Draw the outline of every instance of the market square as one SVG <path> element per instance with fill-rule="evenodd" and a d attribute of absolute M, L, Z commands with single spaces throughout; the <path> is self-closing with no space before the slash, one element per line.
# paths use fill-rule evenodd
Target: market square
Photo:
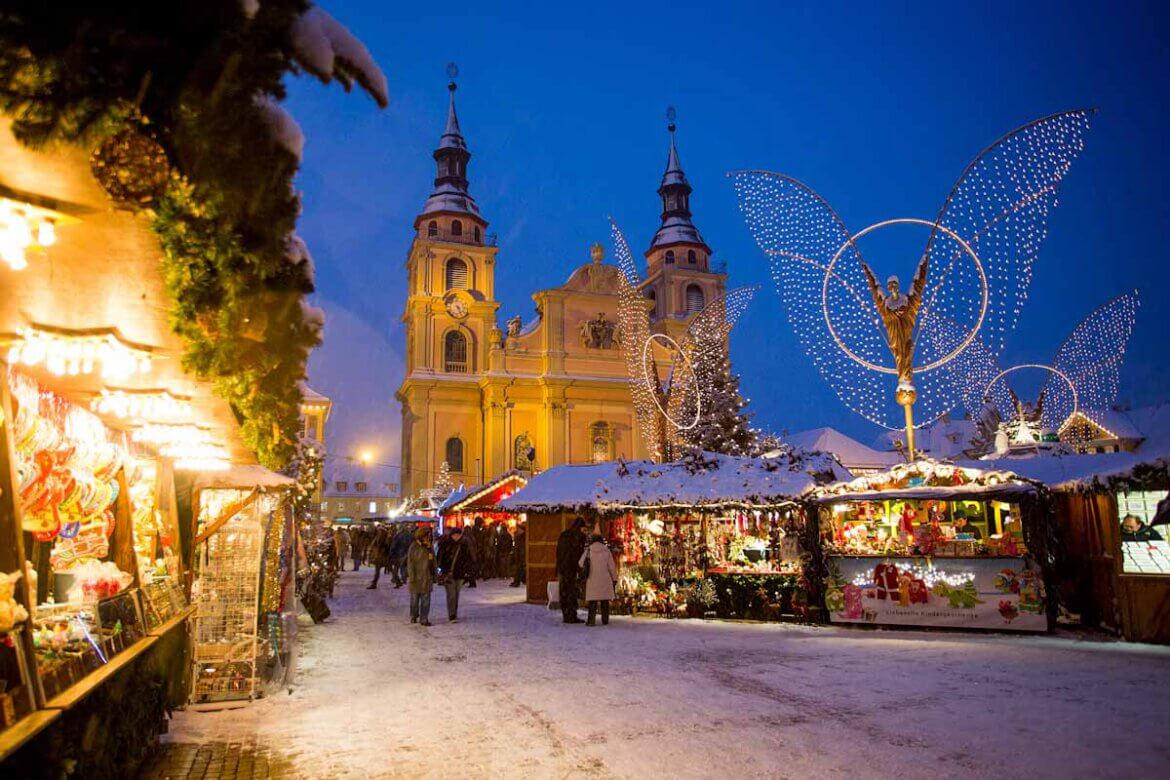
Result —
<path fill-rule="evenodd" d="M 369 0 L 45 3 L 0 1 L 0 776 L 25 778 L 642 777 L 1158 777 L 1170 770 L 1164 678 L 1170 670 L 1170 371 L 1162 330 L 1170 288 L 1163 266 L 1169 54 L 1160 35 L 1170 12 L 1156 4 L 750 6 L 742 3 L 418 6 Z"/>

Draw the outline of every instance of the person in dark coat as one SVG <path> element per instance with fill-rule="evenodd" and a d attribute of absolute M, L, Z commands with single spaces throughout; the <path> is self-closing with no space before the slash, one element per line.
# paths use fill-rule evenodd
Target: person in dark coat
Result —
<path fill-rule="evenodd" d="M 526 529 L 524 523 L 521 522 L 517 524 L 513 547 L 513 556 L 514 576 L 510 587 L 518 587 L 522 584 L 526 583 Z"/>
<path fill-rule="evenodd" d="M 1123 519 L 1121 525 L 1121 532 L 1122 541 L 1131 542 L 1145 542 L 1163 540 L 1161 534 L 1141 520 L 1137 515 L 1127 514 Z"/>
<path fill-rule="evenodd" d="M 370 563 L 375 568 L 374 579 L 367 589 L 376 589 L 382 570 L 389 568 L 389 546 L 391 541 L 390 532 L 387 528 L 379 525 L 370 544 L 369 557 Z"/>
<path fill-rule="evenodd" d="M 585 537 L 584 520 L 578 517 L 558 538 L 556 556 L 556 567 L 559 585 L 559 597 L 564 623 L 582 623 L 581 619 L 577 616 L 579 565 L 585 546 Z"/>
<path fill-rule="evenodd" d="M 443 585 L 446 591 L 448 616 L 451 623 L 457 622 L 460 591 L 466 579 L 473 575 L 474 564 L 471 541 L 464 538 L 463 529 L 459 527 L 453 527 L 448 535 L 440 539 L 438 555 L 439 582 Z"/>
<path fill-rule="evenodd" d="M 507 578 L 510 572 L 510 567 L 513 544 L 513 538 L 507 527 L 507 523 L 501 522 L 495 526 L 495 557 L 496 561 L 495 572 L 497 577 Z"/>
<path fill-rule="evenodd" d="M 416 528 L 414 524 L 402 524 L 392 540 L 389 554 L 390 558 L 389 569 L 396 589 L 402 587 L 407 578 L 407 555 L 413 541 Z"/>
<path fill-rule="evenodd" d="M 429 617 L 431 594 L 435 577 L 435 557 L 430 538 L 430 530 L 424 527 L 417 530 L 408 552 L 407 561 L 409 588 L 411 596 L 410 605 L 411 623 L 418 623 L 424 626 L 430 626 Z"/>

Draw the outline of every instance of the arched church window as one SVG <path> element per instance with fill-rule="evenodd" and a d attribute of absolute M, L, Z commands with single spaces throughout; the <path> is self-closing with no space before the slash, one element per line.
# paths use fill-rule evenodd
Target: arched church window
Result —
<path fill-rule="evenodd" d="M 686 312 L 689 314 L 700 312 L 705 306 L 705 297 L 702 288 L 696 284 L 691 284 L 686 287 L 685 294 Z"/>
<path fill-rule="evenodd" d="M 452 236 L 462 236 L 462 225 L 460 220 L 453 220 L 451 226 L 451 230 Z"/>
<path fill-rule="evenodd" d="M 651 316 L 657 316 L 658 310 L 656 295 L 656 291 L 653 289 L 649 289 L 646 294 L 647 299 L 651 301 L 653 305 L 651 312 Z"/>
<path fill-rule="evenodd" d="M 446 461 L 449 468 L 452 472 L 463 472 L 463 466 L 464 454 L 463 442 L 457 437 L 453 436 L 446 441 L 445 449 Z"/>
<path fill-rule="evenodd" d="M 468 289 L 469 275 L 468 265 L 464 260 L 457 258 L 452 258 L 447 261 L 445 270 L 446 290 L 464 289 Z"/>
<path fill-rule="evenodd" d="M 454 330 L 447 333 L 444 339 L 444 370 L 453 373 L 466 373 L 468 369 L 468 346 L 467 337 L 460 331 Z"/>
<path fill-rule="evenodd" d="M 433 237 L 437 236 L 438 232 L 438 227 L 436 221 L 433 220 L 428 223 L 427 233 L 428 237 Z"/>
<path fill-rule="evenodd" d="M 687 262 L 690 264 L 694 264 L 696 261 L 696 254 L 694 250 L 688 250 L 687 255 Z"/>
<path fill-rule="evenodd" d="M 597 463 L 611 460 L 612 438 L 612 428 L 609 423 L 602 421 L 597 421 L 589 427 L 590 441 L 590 458 L 592 462 Z"/>
<path fill-rule="evenodd" d="M 665 254 L 665 264 L 675 264 L 675 255 L 673 250 L 668 250 Z"/>
<path fill-rule="evenodd" d="M 481 231 L 478 225 L 473 228 L 473 238 L 476 243 L 481 243 Z"/>

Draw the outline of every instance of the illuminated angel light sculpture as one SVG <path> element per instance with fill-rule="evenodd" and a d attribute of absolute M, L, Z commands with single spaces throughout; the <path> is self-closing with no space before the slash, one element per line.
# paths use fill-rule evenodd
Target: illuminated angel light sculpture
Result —
<path fill-rule="evenodd" d="M 929 424 L 958 404 L 959 391 L 948 365 L 979 340 L 993 354 L 999 354 L 1005 335 L 1014 327 L 1031 282 L 1031 267 L 1047 234 L 1047 218 L 1057 202 L 1058 189 L 1083 145 L 1094 112 L 1080 109 L 1053 115 L 1020 127 L 989 146 L 964 170 L 933 221 L 915 218 L 886 219 L 853 235 L 829 204 L 809 186 L 784 174 L 755 170 L 731 172 L 739 203 L 755 240 L 769 258 L 773 277 L 793 328 L 825 380 L 847 406 L 878 425 L 895 430 L 906 426 L 908 448 L 913 452 L 913 405 L 918 402 L 920 426 Z M 928 226 L 929 234 L 908 294 L 903 294 L 896 278 L 887 279 L 887 293 L 862 259 L 858 241 L 871 232 L 896 225 Z M 873 381 L 875 372 L 895 377 L 894 401 L 905 410 L 899 415 L 882 383 Z"/>
<path fill-rule="evenodd" d="M 622 337 L 621 343 L 626 363 L 636 417 L 647 449 L 654 460 L 667 460 L 677 455 L 680 449 L 691 444 L 705 409 L 710 407 L 707 395 L 718 372 L 726 371 L 728 340 L 731 328 L 750 302 L 756 290 L 753 286 L 737 288 L 714 300 L 695 315 L 678 341 L 665 334 L 651 332 L 650 305 L 640 288 L 642 280 L 627 241 L 617 225 L 611 219 L 611 228 L 619 270 L 619 318 Z"/>
<path fill-rule="evenodd" d="M 1140 303 L 1138 291 L 1115 297 L 1092 312 L 1074 328 L 1049 363 L 1028 363 L 1001 368 L 998 358 L 978 341 L 953 364 L 951 370 L 960 389 L 962 404 L 977 425 L 979 435 L 970 453 L 984 455 L 993 448 L 999 450 L 1036 444 L 1049 437 L 1075 446 L 1085 440 L 1087 426 L 1076 426 L 1077 415 L 1111 409 L 1119 393 L 1120 374 Z M 1011 384 L 1021 376 L 1043 371 L 1046 375 L 1035 401 L 1021 398 Z"/>

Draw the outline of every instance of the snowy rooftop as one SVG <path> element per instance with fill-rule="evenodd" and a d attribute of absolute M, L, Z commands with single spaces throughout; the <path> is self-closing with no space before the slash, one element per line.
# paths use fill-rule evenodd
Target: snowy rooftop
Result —
<path fill-rule="evenodd" d="M 480 217 L 480 211 L 473 197 L 466 191 L 449 182 L 446 182 L 438 186 L 427 199 L 422 210 L 423 214 L 446 212 L 467 213 Z"/>
<path fill-rule="evenodd" d="M 662 225 L 654 235 L 651 245 L 651 249 L 661 246 L 679 243 L 691 243 L 706 246 L 705 242 L 694 225 L 689 219 L 678 216 L 672 216 L 665 219 Z"/>
<path fill-rule="evenodd" d="M 766 505 L 786 502 L 805 494 L 817 484 L 817 478 L 840 479 L 849 473 L 833 459 L 824 455 L 783 455 L 773 458 L 744 458 L 704 453 L 702 462 L 687 460 L 659 465 L 648 460 L 606 462 L 597 464 L 556 466 L 532 478 L 526 487 L 496 506 L 507 511 L 576 511 L 591 508 L 601 511 L 633 507 L 749 505 Z"/>
<path fill-rule="evenodd" d="M 815 491 L 815 502 L 820 503 L 879 500 L 893 497 L 919 499 L 944 499 L 951 500 L 966 497 L 978 497 L 989 499 L 1009 500 L 1036 493 L 1038 488 L 1024 477 L 1008 468 L 986 462 L 958 464 L 923 459 L 910 463 L 899 464 L 884 472 L 865 475 L 820 486 Z"/>
<path fill-rule="evenodd" d="M 840 462 L 850 468 L 858 467 L 887 468 L 903 461 L 902 454 L 892 451 L 884 452 L 873 449 L 831 427 L 821 427 L 789 435 L 784 440 L 795 448 L 811 452 L 827 452 L 836 456 Z"/>

